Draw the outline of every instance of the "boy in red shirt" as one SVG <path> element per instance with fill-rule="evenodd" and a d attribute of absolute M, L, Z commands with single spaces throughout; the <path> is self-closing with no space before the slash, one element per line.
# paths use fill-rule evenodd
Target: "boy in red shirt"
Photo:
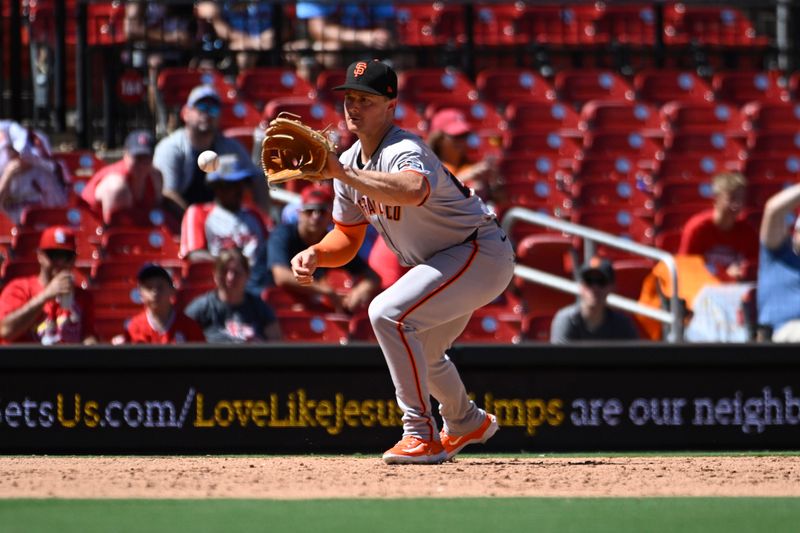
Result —
<path fill-rule="evenodd" d="M 179 344 L 189 342 L 204 342 L 205 338 L 202 330 L 196 323 L 174 307 L 173 302 L 175 291 L 171 276 L 164 268 L 157 264 L 149 263 L 144 265 L 137 275 L 139 292 L 145 309 L 131 319 L 126 329 L 124 342 L 131 343 L 162 344 Z"/>
<path fill-rule="evenodd" d="M 94 304 L 91 294 L 79 287 L 75 286 L 72 272 L 76 257 L 75 235 L 70 228 L 55 226 L 46 229 L 41 235 L 37 257 L 40 267 L 40 274 L 15 279 L 9 282 L 0 294 L 0 343 L 31 342 L 47 345 L 70 343 L 93 344 L 97 342 L 94 330 Z"/>

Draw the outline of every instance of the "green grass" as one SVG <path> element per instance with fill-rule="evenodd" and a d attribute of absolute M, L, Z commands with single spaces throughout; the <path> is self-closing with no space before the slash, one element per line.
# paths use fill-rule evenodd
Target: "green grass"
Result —
<path fill-rule="evenodd" d="M 565 499 L 533 498 L 483 499 L 334 500 L 279 501 L 269 500 L 0 500 L 0 533 L 28 533 L 47 532 L 70 533 L 119 532 L 175 533 L 185 531 L 194 533 L 254 531 L 327 532 L 371 532 L 435 533 L 498 531 L 550 533 L 590 532 L 595 533 L 657 533 L 678 532 L 729 533 L 733 532 L 774 533 L 799 531 L 800 498 L 609 498 Z"/>

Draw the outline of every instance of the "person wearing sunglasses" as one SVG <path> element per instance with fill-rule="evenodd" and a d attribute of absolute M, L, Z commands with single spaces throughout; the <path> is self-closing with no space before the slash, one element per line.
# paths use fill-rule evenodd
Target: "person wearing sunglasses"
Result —
<path fill-rule="evenodd" d="M 42 234 L 37 253 L 40 270 L 37 275 L 17 278 L 9 282 L 0 294 L 0 341 L 6 344 L 16 342 L 39 343 L 45 345 L 72 343 L 93 344 L 97 342 L 94 330 L 94 303 L 90 293 L 75 285 L 73 275 L 76 253 L 75 234 L 68 228 L 61 226 L 48 227 Z"/>
<path fill-rule="evenodd" d="M 607 259 L 595 257 L 582 266 L 579 273 L 579 291 L 577 303 L 561 309 L 556 313 L 551 325 L 550 342 L 554 344 L 564 344 L 576 341 L 612 340 L 634 340 L 640 337 L 630 317 L 609 307 L 606 302 L 607 296 L 613 291 L 615 278 L 613 267 Z"/>
<path fill-rule="evenodd" d="M 212 150 L 221 156 L 231 154 L 247 164 L 252 175 L 258 175 L 259 171 L 253 164 L 244 147 L 237 140 L 226 137 L 219 129 L 219 121 L 222 111 L 222 98 L 212 85 L 201 85 L 192 89 L 180 115 L 185 125 L 159 141 L 155 148 L 153 164 L 163 174 L 163 197 L 172 204 L 172 212 L 181 218 L 189 205 L 210 202 L 214 199 L 213 190 L 207 185 L 206 173 L 197 166 L 197 158 L 204 150 Z M 261 180 L 253 180 L 249 185 L 254 201 L 265 213 L 269 213 L 269 197 L 265 182 Z"/>

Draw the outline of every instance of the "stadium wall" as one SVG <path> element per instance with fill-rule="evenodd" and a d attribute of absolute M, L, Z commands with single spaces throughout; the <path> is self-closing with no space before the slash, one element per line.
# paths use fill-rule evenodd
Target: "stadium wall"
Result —
<path fill-rule="evenodd" d="M 287 453 L 300 454 L 377 453 L 395 442 L 402 430 L 391 381 L 380 351 L 373 345 L 326 346 L 297 344 L 234 348 L 218 346 L 154 348 L 123 347 L 5 348 L 0 363 L 0 454 L 58 454 Z M 482 449 L 493 452 L 697 450 L 776 450 L 797 448 L 796 427 L 800 422 L 800 362 L 794 346 L 729 344 L 680 346 L 616 344 L 562 347 L 532 344 L 511 346 L 463 345 L 451 352 L 476 403 L 498 415 L 502 430 Z"/>

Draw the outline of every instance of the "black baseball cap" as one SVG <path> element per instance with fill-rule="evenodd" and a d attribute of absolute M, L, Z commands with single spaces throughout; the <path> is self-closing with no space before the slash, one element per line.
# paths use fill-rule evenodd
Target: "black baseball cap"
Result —
<path fill-rule="evenodd" d="M 153 278 L 161 278 L 167 281 L 170 286 L 174 284 L 171 276 L 165 268 L 155 263 L 145 263 L 138 272 L 137 277 L 137 282 L 142 283 Z"/>
<path fill-rule="evenodd" d="M 593 275 L 600 276 L 605 279 L 608 284 L 614 281 L 614 271 L 611 262 L 607 259 L 595 256 L 593 257 L 581 267 L 580 272 L 581 279 L 584 280 Z"/>
<path fill-rule="evenodd" d="M 383 96 L 393 99 L 397 97 L 397 76 L 394 70 L 386 64 L 376 59 L 370 61 L 362 60 L 353 62 L 347 69 L 345 84 L 334 87 L 333 90 L 345 90 L 350 89 Z"/>

